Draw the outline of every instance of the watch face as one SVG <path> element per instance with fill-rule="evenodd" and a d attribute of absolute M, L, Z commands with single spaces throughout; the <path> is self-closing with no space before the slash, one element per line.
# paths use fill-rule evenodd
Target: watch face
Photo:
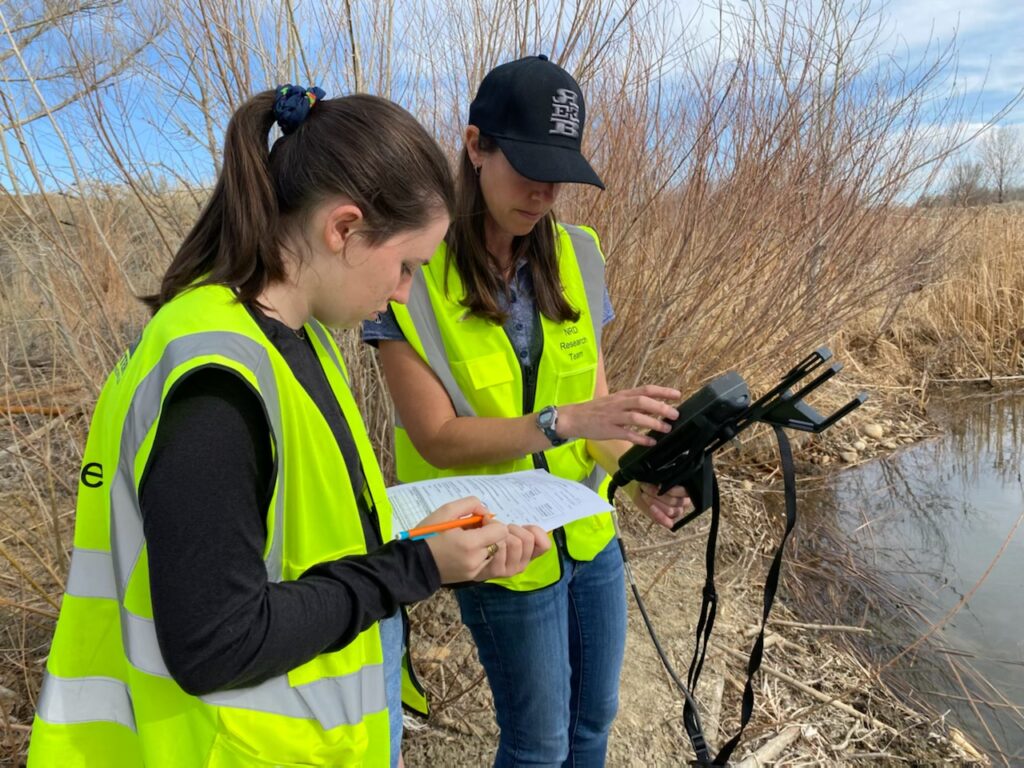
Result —
<path fill-rule="evenodd" d="M 557 436 L 554 426 L 557 420 L 557 409 L 553 406 L 547 406 L 538 413 L 536 421 L 538 426 L 554 446 L 558 446 L 566 441 Z"/>

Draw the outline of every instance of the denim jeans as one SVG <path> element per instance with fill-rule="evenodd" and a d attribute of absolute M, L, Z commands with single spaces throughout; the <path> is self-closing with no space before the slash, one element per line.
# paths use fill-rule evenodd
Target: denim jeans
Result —
<path fill-rule="evenodd" d="M 608 734 L 618 708 L 618 690 L 626 633 L 626 609 L 623 565 L 618 543 L 614 540 L 591 562 L 575 561 L 559 546 L 563 575 L 558 583 L 532 592 L 518 592 L 484 583 L 456 590 L 463 621 L 471 631 L 492 690 L 500 736 L 494 767 L 535 766 L 598 768 L 605 764 Z"/>
<path fill-rule="evenodd" d="M 403 729 L 401 694 L 401 666 L 404 650 L 404 632 L 402 615 L 400 610 L 392 616 L 381 620 L 379 625 L 382 647 L 385 678 L 385 685 L 390 727 L 391 757 L 391 768 L 397 768 L 399 759 Z"/>

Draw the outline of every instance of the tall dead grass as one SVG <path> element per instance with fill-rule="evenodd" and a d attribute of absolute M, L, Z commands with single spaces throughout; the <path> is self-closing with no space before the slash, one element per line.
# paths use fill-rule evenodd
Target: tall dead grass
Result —
<path fill-rule="evenodd" d="M 899 357 L 912 360 L 934 382 L 973 382 L 1024 381 L 1024 214 L 1024 206 L 1006 204 L 961 212 L 957 235 L 944 255 L 943 267 L 933 280 L 907 298 L 904 309 L 888 330 L 884 341 L 894 346 Z"/>
<path fill-rule="evenodd" d="M 136 296 L 150 292 L 203 201 L 218 169 L 221 134 L 231 111 L 248 93 L 286 81 L 322 84 L 331 94 L 363 89 L 393 98 L 414 112 L 454 153 L 472 90 L 489 67 L 515 56 L 544 52 L 577 74 L 588 98 L 588 149 L 609 191 L 566 190 L 559 207 L 562 219 L 593 225 L 602 235 L 617 320 L 606 335 L 609 373 L 614 387 L 652 380 L 688 388 L 727 368 L 741 368 L 757 385 L 850 323 L 871 315 L 876 336 L 910 346 L 909 331 L 893 331 L 896 310 L 923 286 L 938 281 L 960 302 L 953 314 L 936 297 L 928 307 L 936 340 L 951 326 L 963 330 L 963 352 L 1019 322 L 1020 274 L 1012 275 L 1012 244 L 1022 225 L 989 217 L 965 228 L 1005 226 L 1007 244 L 982 282 L 984 294 L 1010 306 L 995 311 L 952 266 L 985 248 L 983 231 L 964 253 L 947 248 L 958 222 L 932 209 L 926 224 L 903 200 L 925 190 L 964 136 L 957 131 L 969 107 L 949 93 L 956 52 L 946 47 L 917 62 L 895 62 L 880 17 L 847 0 L 795 0 L 687 9 L 664 0 L 595 0 L 550 4 L 532 0 L 467 0 L 284 3 L 64 0 L 39 6 L 0 4 L 0 495 L 0 688 L 7 760 L 22 754 L 67 564 L 78 462 L 90 411 L 106 373 L 146 320 Z M 350 333 L 340 336 L 371 432 L 388 465 L 390 407 L 374 359 Z M 974 349 L 979 371 L 1021 351 L 1018 346 Z"/>

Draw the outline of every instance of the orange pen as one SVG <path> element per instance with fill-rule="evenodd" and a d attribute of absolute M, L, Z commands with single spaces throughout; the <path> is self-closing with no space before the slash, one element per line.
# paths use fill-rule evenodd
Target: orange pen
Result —
<path fill-rule="evenodd" d="M 399 540 L 417 540 L 427 538 L 443 531 L 458 528 L 471 528 L 478 527 L 494 515 L 490 513 L 478 513 L 439 523 L 430 525 L 415 527 L 406 531 L 399 532 L 395 538 Z"/>

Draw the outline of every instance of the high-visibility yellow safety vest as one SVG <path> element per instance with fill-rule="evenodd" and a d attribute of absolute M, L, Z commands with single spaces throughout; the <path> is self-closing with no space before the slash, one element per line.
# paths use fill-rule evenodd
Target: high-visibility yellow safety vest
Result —
<path fill-rule="evenodd" d="M 444 384 L 458 416 L 517 417 L 524 415 L 524 387 L 522 371 L 511 342 L 501 326 L 471 314 L 462 303 L 466 291 L 454 265 L 445 272 L 446 249 L 443 243 L 430 262 L 415 274 L 408 305 L 391 304 L 405 338 Z M 560 406 L 590 400 L 594 396 L 601 335 L 604 285 L 604 258 L 594 231 L 583 226 L 557 225 L 556 248 L 559 276 L 567 301 L 581 313 L 578 321 L 558 323 L 540 315 L 543 348 L 538 366 L 533 412 L 548 405 Z M 463 466 L 445 470 L 432 467 L 421 455 L 396 417 L 395 439 L 396 473 L 402 482 L 455 475 L 508 473 L 538 467 L 533 456 L 526 456 L 499 464 Z M 585 483 L 603 495 L 608 479 L 587 452 L 584 440 L 575 440 L 542 452 L 549 472 L 558 476 Z M 607 545 L 615 531 L 607 511 L 564 526 L 567 550 L 575 560 L 590 561 Z M 561 564 L 555 547 L 533 561 L 521 575 L 491 581 L 519 592 L 551 585 L 561 577 Z"/>
<path fill-rule="evenodd" d="M 29 753 L 29 766 L 118 766 L 200 766 L 234 768 L 276 765 L 389 766 L 389 726 L 380 636 L 376 623 L 339 651 L 321 654 L 293 670 L 254 686 L 199 696 L 188 695 L 169 675 L 156 638 L 148 578 L 147 552 L 137 494 L 166 398 L 183 376 L 206 366 L 217 366 L 237 373 L 261 399 L 269 421 L 276 479 L 267 513 L 266 570 L 271 583 L 293 580 L 317 563 L 366 552 L 366 545 L 345 462 L 330 427 L 287 363 L 229 289 L 218 286 L 192 288 L 160 309 L 145 329 L 137 346 L 122 357 L 104 385 L 91 425 L 81 470 L 73 553 L 67 585 L 37 707 Z M 384 540 L 391 539 L 391 512 L 380 471 L 350 390 L 339 349 L 322 326 L 312 321 L 306 328 L 354 438 Z"/>

